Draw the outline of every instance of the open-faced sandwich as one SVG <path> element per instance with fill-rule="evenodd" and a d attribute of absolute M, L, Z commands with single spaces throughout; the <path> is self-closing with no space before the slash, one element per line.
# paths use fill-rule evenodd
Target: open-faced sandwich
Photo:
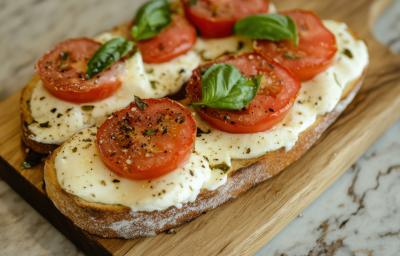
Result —
<path fill-rule="evenodd" d="M 47 194 L 58 209 L 78 226 L 90 233 L 109 238 L 132 238 L 152 235 L 180 225 L 246 191 L 257 184 L 276 175 L 306 152 L 352 100 L 361 85 L 368 62 L 368 51 L 364 43 L 355 37 L 344 23 L 321 19 L 313 12 L 302 10 L 277 11 L 267 0 L 186 0 L 171 3 L 164 0 L 151 0 L 140 8 L 133 21 L 95 38 L 81 38 L 64 41 L 40 58 L 36 66 L 37 73 L 22 93 L 21 110 L 24 143 L 34 151 L 51 154 L 45 163 L 44 174 Z"/>

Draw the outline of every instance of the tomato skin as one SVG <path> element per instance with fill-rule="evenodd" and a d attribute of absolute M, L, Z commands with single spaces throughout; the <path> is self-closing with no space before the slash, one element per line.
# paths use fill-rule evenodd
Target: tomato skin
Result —
<path fill-rule="evenodd" d="M 202 37 L 207 38 L 220 38 L 227 37 L 233 34 L 233 27 L 236 21 L 233 19 L 222 19 L 217 21 L 213 20 L 209 20 L 199 16 L 194 13 L 189 7 L 185 6 L 185 12 L 188 19 L 191 23 L 196 25 L 196 26 L 200 31 Z"/>
<path fill-rule="evenodd" d="M 194 27 L 183 17 L 175 14 L 172 18 L 171 24 L 162 31 L 155 37 L 148 40 L 138 41 L 138 47 L 141 52 L 143 59 L 145 63 L 161 63 L 166 62 L 179 56 L 189 51 L 194 45 L 196 41 L 196 31 Z"/>
<path fill-rule="evenodd" d="M 99 101 L 107 98 L 114 94 L 114 93 L 121 85 L 121 81 L 114 81 L 116 82 L 104 83 L 104 88 L 98 87 L 78 93 L 79 94 L 68 92 L 70 91 L 59 90 L 51 86 L 47 86 L 43 82 L 44 87 L 53 95 L 59 99 L 79 104 L 83 103 L 87 103 Z"/>
<path fill-rule="evenodd" d="M 240 134 L 244 134 L 262 132 L 270 129 L 274 127 L 278 123 L 284 119 L 287 113 L 291 109 L 292 103 L 286 106 L 278 111 L 277 111 L 270 115 L 270 118 L 261 124 L 255 124 L 251 126 L 243 122 L 241 123 L 231 123 L 228 121 L 213 117 L 208 113 L 204 111 L 198 111 L 199 116 L 208 123 L 215 128 L 222 131 L 229 133 Z"/>
<path fill-rule="evenodd" d="M 201 71 L 214 63 L 221 63 L 230 64 L 236 66 L 245 76 L 264 75 L 263 81 L 259 90 L 256 96 L 250 104 L 244 109 L 235 111 L 218 109 L 204 108 L 197 108 L 196 110 L 199 115 L 212 126 L 217 129 L 230 133 L 253 133 L 265 131 L 271 128 L 283 119 L 292 106 L 300 88 L 300 82 L 290 71 L 278 64 L 263 58 L 259 55 L 254 53 L 248 53 L 237 56 L 229 56 L 195 70 L 191 78 L 188 83 L 187 90 L 188 98 L 193 102 L 198 102 L 201 98 Z"/>
<path fill-rule="evenodd" d="M 234 25 L 238 20 L 250 15 L 268 12 L 269 6 L 269 1 L 263 0 L 250 0 L 246 1 L 240 0 L 198 0 L 195 5 L 191 5 L 190 0 L 182 0 L 186 16 L 190 22 L 196 26 L 199 30 L 201 35 L 206 38 L 215 38 L 226 37 L 232 35 Z"/>
<path fill-rule="evenodd" d="M 296 23 L 299 33 L 299 43 L 298 47 L 294 46 L 292 42 L 287 41 L 277 42 L 273 42 L 265 40 L 257 40 L 255 44 L 255 50 L 264 57 L 276 61 L 289 69 L 304 82 L 313 78 L 318 74 L 326 70 L 331 64 L 337 51 L 335 36 L 324 26 L 320 18 L 312 12 L 301 10 L 294 10 L 282 13 L 291 17 Z"/>
<path fill-rule="evenodd" d="M 85 77 L 87 62 L 102 44 L 88 38 L 78 38 L 64 41 L 60 43 L 53 49 L 40 58 L 36 65 L 36 69 L 43 83 L 43 85 L 51 94 L 60 99 L 76 103 L 83 103 L 92 102 L 104 99 L 110 96 L 121 86 L 121 81 L 116 77 L 117 72 L 116 65 L 112 66 L 91 79 L 86 79 Z"/>
<path fill-rule="evenodd" d="M 190 111 L 179 103 L 166 98 L 162 99 L 147 99 L 142 101 L 148 106 L 141 110 L 135 103 L 131 103 L 128 107 L 115 113 L 98 128 L 96 144 L 101 158 L 106 166 L 112 171 L 124 177 L 135 180 L 152 179 L 157 178 L 170 172 L 181 166 L 190 156 L 193 148 L 196 135 L 196 123 Z"/>

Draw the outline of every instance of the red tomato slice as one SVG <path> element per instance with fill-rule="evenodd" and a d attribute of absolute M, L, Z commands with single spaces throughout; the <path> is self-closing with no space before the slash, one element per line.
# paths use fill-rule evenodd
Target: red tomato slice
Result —
<path fill-rule="evenodd" d="M 295 47 L 292 42 L 287 41 L 275 42 L 260 40 L 256 41 L 254 49 L 264 57 L 271 59 L 281 64 L 289 69 L 303 81 L 310 80 L 318 74 L 327 69 L 332 62 L 337 50 L 335 37 L 323 24 L 319 17 L 312 12 L 301 10 L 293 10 L 282 14 L 290 16 L 296 23 L 299 34 L 299 43 L 298 47 Z"/>
<path fill-rule="evenodd" d="M 85 38 L 67 40 L 58 44 L 55 48 L 43 56 L 36 64 L 36 68 L 45 88 L 56 97 L 60 99 L 76 103 L 83 103 L 101 100 L 110 96 L 120 87 L 121 82 L 116 76 L 116 64 L 91 79 L 85 79 L 87 62 L 102 44 L 91 39 Z"/>
<path fill-rule="evenodd" d="M 269 5 L 269 1 L 265 0 L 197 0 L 194 5 L 191 0 L 182 0 L 184 5 L 185 13 L 190 22 L 198 28 L 202 36 L 208 38 L 217 38 L 232 35 L 234 25 L 238 20 L 250 15 L 268 12 Z"/>
<path fill-rule="evenodd" d="M 292 106 L 300 88 L 300 83 L 290 71 L 278 64 L 267 60 L 255 53 L 249 53 L 237 56 L 229 56 L 216 62 L 221 63 L 230 64 L 235 66 L 246 76 L 263 75 L 262 83 L 256 96 L 248 106 L 244 109 L 236 111 L 206 108 L 197 108 L 198 114 L 211 125 L 220 130 L 231 133 L 252 133 L 264 131 L 270 129 L 284 118 L 289 110 Z M 193 102 L 197 102 L 201 100 L 201 71 L 205 67 L 200 67 L 194 71 L 192 76 L 188 83 L 187 91 L 189 99 Z M 206 67 L 212 65 L 208 63 Z"/>
<path fill-rule="evenodd" d="M 135 103 L 115 113 L 102 124 L 98 130 L 97 135 L 97 145 L 101 158 L 107 167 L 114 172 L 127 178 L 134 179 L 151 179 L 159 177 L 172 171 L 181 165 L 190 155 L 192 151 L 196 135 L 196 124 L 189 110 L 177 102 L 165 98 L 163 99 L 148 99 L 142 101 L 148 105 L 142 108 Z"/>
<path fill-rule="evenodd" d="M 194 27 L 190 24 L 187 21 L 184 17 L 178 15 L 174 15 L 172 19 L 171 24 L 162 31 L 155 37 L 148 40 L 138 41 L 138 47 L 141 52 L 144 62 L 149 63 L 159 63 L 166 62 L 176 57 L 185 53 L 191 49 L 194 45 L 196 41 L 196 32 Z"/>

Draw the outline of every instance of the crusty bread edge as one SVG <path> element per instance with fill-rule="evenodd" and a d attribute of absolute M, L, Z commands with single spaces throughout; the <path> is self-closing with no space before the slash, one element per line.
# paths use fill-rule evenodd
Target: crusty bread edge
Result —
<path fill-rule="evenodd" d="M 89 202 L 64 191 L 58 182 L 54 165 L 55 157 L 60 149 L 56 149 L 45 163 L 44 170 L 44 178 L 48 195 L 58 209 L 78 226 L 92 234 L 107 238 L 120 238 L 131 239 L 146 236 L 150 236 L 178 226 L 187 222 L 207 211 L 213 209 L 245 192 L 256 185 L 276 175 L 298 159 L 319 139 L 322 134 L 338 117 L 341 113 L 351 102 L 360 88 L 366 72 L 348 85 L 341 100 L 333 111 L 323 116 L 320 116 L 314 124 L 300 135 L 294 147 L 288 151 L 283 149 L 270 152 L 259 158 L 248 160 L 235 160 L 233 164 L 236 171 L 231 172 L 226 184 L 213 191 L 202 191 L 194 202 L 184 204 L 182 208 L 171 207 L 163 211 L 141 212 L 133 212 L 127 207 L 119 205 L 111 205 Z"/>
<path fill-rule="evenodd" d="M 24 88 L 21 93 L 20 102 L 20 113 L 22 136 L 22 140 L 27 147 L 38 153 L 43 154 L 48 154 L 52 152 L 58 145 L 54 144 L 49 144 L 43 143 L 36 141 L 32 138 L 35 135 L 29 130 L 29 125 L 35 122 L 31 114 L 30 103 L 31 98 L 33 90 L 40 79 L 38 75 L 35 74 L 32 78 Z"/>

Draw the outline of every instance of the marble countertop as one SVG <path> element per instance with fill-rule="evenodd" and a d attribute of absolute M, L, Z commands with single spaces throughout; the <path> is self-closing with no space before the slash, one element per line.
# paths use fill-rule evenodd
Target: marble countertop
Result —
<path fill-rule="evenodd" d="M 400 255 L 400 121 L 372 147 L 330 188 L 308 208 L 267 245 L 259 251 L 257 255 L 277 255 L 281 256 L 292 255 L 330 255 L 379 256 Z"/>
<path fill-rule="evenodd" d="M 287 256 L 302 255 L 353 255 L 357 256 L 390 255 L 400 255 L 400 120 L 372 147 L 329 189 L 270 242 L 257 253 L 258 256 L 267 255 Z M 119 0 L 117 5 L 115 1 L 101 0 L 71 0 L 67 1 L 57 0 L 20 0 L 18 1 L 0 1 L 0 56 L 3 61 L 0 71 L 0 100 L 20 88 L 14 81 L 27 81 L 33 71 L 33 64 L 38 55 L 63 38 L 86 35 L 93 35 L 133 16 L 132 10 L 143 1 Z M 83 255 L 78 249 L 37 213 L 0 179 L 0 255 Z M 384 26 L 388 23 L 392 23 L 399 33 L 394 35 L 378 28 L 377 33 L 382 37 L 381 41 L 390 43 L 394 50 L 400 49 L 400 14 L 400 1 L 396 1 L 396 7 L 389 10 L 389 18 L 380 20 L 376 26 Z M 96 11 L 88 7 L 96 5 Z"/>

